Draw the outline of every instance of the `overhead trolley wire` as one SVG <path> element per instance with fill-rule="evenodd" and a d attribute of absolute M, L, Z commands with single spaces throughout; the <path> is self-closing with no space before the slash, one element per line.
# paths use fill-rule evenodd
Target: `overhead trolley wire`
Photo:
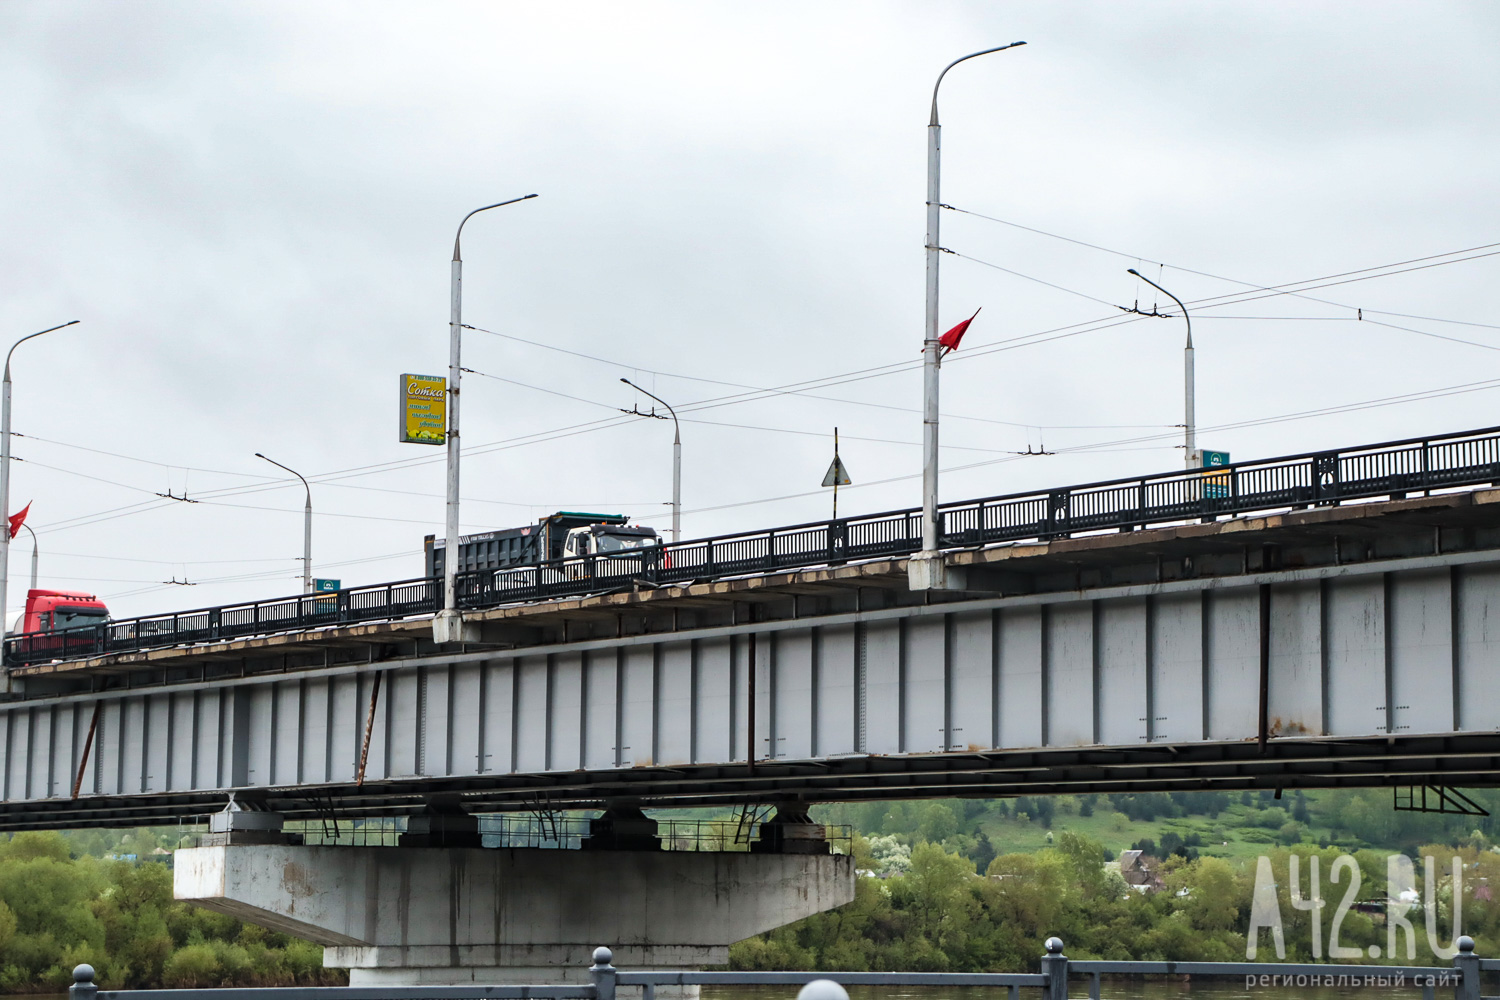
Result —
<path fill-rule="evenodd" d="M 1493 243 L 1335 274 L 1300 282 L 1290 282 L 1280 286 L 1271 286 L 1229 277 L 1148 258 L 966 209 L 944 204 L 943 208 L 1039 235 L 1096 250 L 1139 262 L 1144 261 L 1187 273 L 1248 287 L 1254 290 L 1292 295 L 1339 308 L 1352 309 L 1363 308 L 1304 295 L 1297 291 L 1286 290 L 1291 286 L 1306 284 L 1378 270 L 1422 263 L 1499 247 L 1500 243 Z M 1377 314 L 1494 329 L 1500 329 L 1500 324 L 1492 324 L 1425 316 L 1364 308 L 1363 311 Z M 1465 261 L 1492 254 L 1478 254 L 1477 257 L 1464 257 Z M 1206 304 L 1211 299 L 1198 301 Z M 1456 263 L 1462 261 L 1449 261 L 1443 263 Z M 1406 271 L 1392 271 L 1393 274 Z"/>
<path fill-rule="evenodd" d="M 1209 432 L 1235 430 L 1375 408 L 1471 392 L 1500 388 L 1500 378 L 1405 394 L 1239 421 L 1201 428 Z M 1176 435 L 1152 435 L 1058 448 L 1054 454 L 1081 454 L 1154 441 L 1172 440 Z M 821 496 L 823 491 L 814 490 L 797 493 L 686 510 L 684 514 L 698 514 L 793 499 Z M 999 458 L 945 467 L 941 471 L 945 473 L 965 471 L 1018 460 L 1027 456 L 1023 453 Z M 919 472 L 854 484 L 847 489 L 863 488 L 919 479 Z"/>

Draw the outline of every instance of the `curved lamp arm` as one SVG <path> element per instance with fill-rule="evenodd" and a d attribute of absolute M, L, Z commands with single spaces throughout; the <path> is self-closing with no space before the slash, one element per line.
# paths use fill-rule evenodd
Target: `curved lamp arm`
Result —
<path fill-rule="evenodd" d="M 299 473 L 283 464 L 269 458 L 263 454 L 258 452 L 254 455 L 292 474 L 302 481 L 307 493 L 308 502 L 310 505 L 310 486 L 305 478 Z"/>
<path fill-rule="evenodd" d="M 463 226 L 472 216 L 481 212 L 537 197 L 536 192 L 524 196 L 477 208 L 466 215 L 461 222 L 456 233 L 453 260 L 460 261 L 460 239 Z"/>
<path fill-rule="evenodd" d="M 79 323 L 81 321 L 75 320 L 22 337 L 13 344 L 7 353 L 4 368 L 6 378 L 9 378 L 9 370 L 10 360 L 14 350 L 27 340 Z"/>
<path fill-rule="evenodd" d="M 636 389 L 662 405 L 668 409 L 674 422 L 674 436 L 680 440 L 680 436 L 677 419 L 675 412 L 671 406 L 659 397 L 632 382 L 627 378 L 621 377 L 620 381 Z"/>
<path fill-rule="evenodd" d="M 1192 348 L 1191 327 L 1191 322 L 1189 313 L 1182 301 L 1171 292 L 1150 279 L 1141 274 L 1135 268 L 1129 268 L 1128 272 L 1170 297 L 1179 307 L 1182 311 L 1187 325 L 1187 333 L 1186 346 Z"/>
<path fill-rule="evenodd" d="M 947 72 L 960 63 L 983 55 L 1025 45 L 1025 41 L 1018 41 L 1009 44 L 976 52 L 957 59 L 946 66 L 940 73 L 934 86 L 931 111 L 930 125 L 938 125 L 937 98 L 940 85 Z"/>

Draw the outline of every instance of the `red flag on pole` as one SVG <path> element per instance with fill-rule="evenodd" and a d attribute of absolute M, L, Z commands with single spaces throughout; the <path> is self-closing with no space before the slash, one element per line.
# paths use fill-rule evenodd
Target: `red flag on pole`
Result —
<path fill-rule="evenodd" d="M 19 512 L 8 517 L 9 525 L 9 535 L 13 540 L 21 528 L 27 516 L 31 503 L 29 503 Z"/>
<path fill-rule="evenodd" d="M 951 328 L 939 338 L 940 347 L 944 349 L 943 353 L 957 349 L 962 338 L 980 309 L 977 309 L 974 315 Z"/>

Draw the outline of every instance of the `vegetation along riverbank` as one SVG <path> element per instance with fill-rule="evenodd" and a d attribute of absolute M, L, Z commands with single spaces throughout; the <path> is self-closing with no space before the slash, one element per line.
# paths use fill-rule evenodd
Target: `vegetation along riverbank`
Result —
<path fill-rule="evenodd" d="M 1500 956 L 1500 909 L 1489 888 L 1500 885 L 1500 854 L 1491 848 L 1493 817 L 1420 814 L 1393 810 L 1389 789 L 1286 794 L 1199 793 L 878 803 L 818 807 L 818 820 L 853 825 L 859 882 L 854 903 L 735 945 L 730 958 L 736 968 L 1016 971 L 1035 969 L 1044 937 L 1061 934 L 1073 958 L 1243 960 L 1260 857 L 1268 857 L 1284 925 L 1288 960 L 1313 960 L 1311 910 L 1294 908 L 1289 892 L 1289 858 L 1301 858 L 1300 889 L 1307 896 L 1311 857 L 1320 858 L 1323 911 L 1320 938 L 1325 957 L 1331 923 L 1352 882 L 1329 880 L 1338 857 L 1349 856 L 1360 878 L 1340 923 L 1340 944 L 1363 951 L 1388 943 L 1384 912 L 1390 856 L 1434 857 L 1433 928 L 1439 946 L 1451 941 L 1456 887 L 1462 931 L 1476 938 L 1481 955 Z M 145 830 L 18 834 L 0 842 L 0 993 L 55 993 L 67 987 L 74 964 L 89 962 L 106 988 L 337 985 L 344 974 L 322 968 L 321 947 L 172 900 L 169 859 L 184 830 Z M 1435 963 L 1421 904 L 1411 914 L 1416 964 Z M 1500 792 L 1476 791 L 1471 796 L 1493 814 L 1500 808 Z M 1268 934 L 1262 934 L 1260 959 L 1275 958 Z M 1422 862 L 1416 861 L 1417 890 L 1424 891 Z M 1462 866 L 1456 886 L 1451 866 L 1455 856 Z"/>

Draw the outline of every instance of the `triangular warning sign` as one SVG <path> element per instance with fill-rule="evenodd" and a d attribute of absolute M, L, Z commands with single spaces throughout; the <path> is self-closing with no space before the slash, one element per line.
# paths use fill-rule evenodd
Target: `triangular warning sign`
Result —
<path fill-rule="evenodd" d="M 846 486 L 851 485 L 851 480 L 847 471 L 840 458 L 836 455 L 830 465 L 821 485 L 827 487 L 838 485 Z"/>

